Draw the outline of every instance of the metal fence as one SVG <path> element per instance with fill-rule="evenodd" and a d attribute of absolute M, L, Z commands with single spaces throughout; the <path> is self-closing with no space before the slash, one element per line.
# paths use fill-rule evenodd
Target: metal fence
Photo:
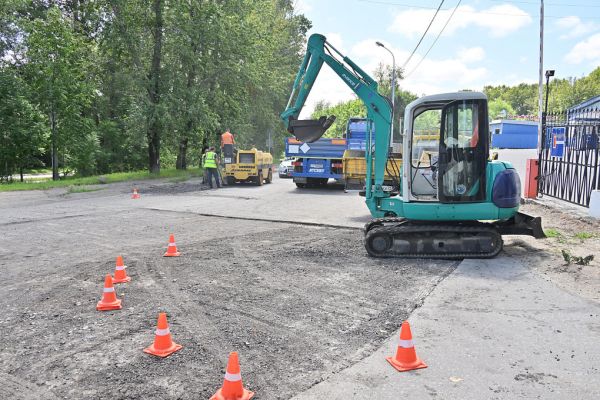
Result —
<path fill-rule="evenodd" d="M 548 114 L 543 122 L 541 150 L 539 156 L 539 178 L 538 185 L 539 193 L 588 207 L 592 190 L 600 188 L 600 175 L 599 171 L 600 163 L 599 151 L 600 121 L 600 109 L 593 108 L 559 113 Z"/>

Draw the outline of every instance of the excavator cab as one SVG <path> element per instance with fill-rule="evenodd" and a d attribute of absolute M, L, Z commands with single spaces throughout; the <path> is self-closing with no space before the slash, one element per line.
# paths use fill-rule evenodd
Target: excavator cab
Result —
<path fill-rule="evenodd" d="M 322 137 L 325 132 L 335 121 L 336 117 L 332 115 L 328 117 L 322 116 L 318 119 L 301 120 L 290 117 L 288 125 L 288 132 L 295 136 L 299 141 L 311 143 Z"/>

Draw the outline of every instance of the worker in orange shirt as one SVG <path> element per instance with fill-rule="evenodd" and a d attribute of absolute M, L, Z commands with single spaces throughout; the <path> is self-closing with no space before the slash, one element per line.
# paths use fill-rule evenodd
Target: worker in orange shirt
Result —
<path fill-rule="evenodd" d="M 233 134 L 227 129 L 221 136 L 221 148 L 223 156 L 223 160 L 225 163 L 229 163 L 233 162 L 234 152 L 234 146 L 235 142 Z"/>

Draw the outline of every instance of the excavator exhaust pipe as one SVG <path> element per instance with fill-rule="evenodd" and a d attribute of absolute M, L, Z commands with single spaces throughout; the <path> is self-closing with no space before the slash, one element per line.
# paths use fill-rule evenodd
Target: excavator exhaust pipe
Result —
<path fill-rule="evenodd" d="M 288 132 L 294 135 L 299 141 L 311 143 L 321 138 L 328 128 L 333 124 L 336 119 L 334 115 L 328 117 L 322 116 L 318 119 L 301 120 L 290 118 L 288 125 Z"/>

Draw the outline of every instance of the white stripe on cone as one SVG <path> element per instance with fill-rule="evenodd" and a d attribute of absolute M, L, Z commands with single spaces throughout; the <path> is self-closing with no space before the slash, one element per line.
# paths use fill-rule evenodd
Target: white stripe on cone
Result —
<path fill-rule="evenodd" d="M 170 331 L 168 327 L 164 329 L 159 329 L 157 328 L 155 332 L 157 336 L 165 336 L 170 334 Z"/>
<path fill-rule="evenodd" d="M 113 292 L 115 291 L 114 287 L 105 287 L 103 290 L 104 293 L 108 293 Z"/>
<path fill-rule="evenodd" d="M 121 270 L 125 270 L 126 266 L 116 266 L 115 270 L 119 271 Z"/>
<path fill-rule="evenodd" d="M 398 345 L 399 347 L 406 348 L 410 348 L 414 347 L 414 345 L 412 339 L 410 340 L 404 340 L 400 339 Z"/>
<path fill-rule="evenodd" d="M 241 375 L 240 373 L 234 374 L 227 372 L 225 374 L 225 380 L 232 382 L 242 381 L 241 380 Z"/>

